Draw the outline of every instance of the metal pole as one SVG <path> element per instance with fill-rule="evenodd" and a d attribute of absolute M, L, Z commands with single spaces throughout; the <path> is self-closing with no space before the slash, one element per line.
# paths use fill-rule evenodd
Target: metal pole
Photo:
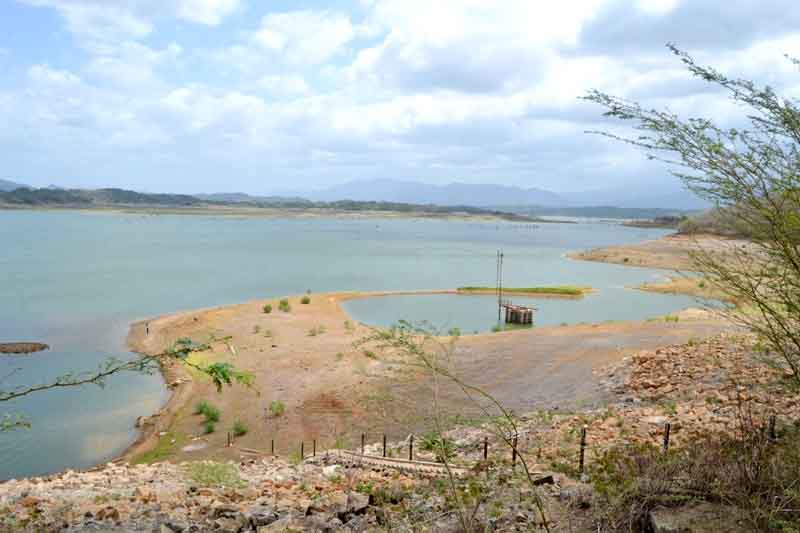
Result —
<path fill-rule="evenodd" d="M 410 435 L 409 450 L 409 460 L 413 460 L 413 452 L 414 438 L 414 434 Z"/>
<path fill-rule="evenodd" d="M 665 426 L 665 430 L 663 444 L 663 449 L 666 454 L 669 450 L 670 436 L 671 428 L 671 424 L 666 422 Z"/>
<path fill-rule="evenodd" d="M 385 434 L 383 436 L 383 452 L 382 454 L 384 458 L 387 456 L 387 438 Z"/>

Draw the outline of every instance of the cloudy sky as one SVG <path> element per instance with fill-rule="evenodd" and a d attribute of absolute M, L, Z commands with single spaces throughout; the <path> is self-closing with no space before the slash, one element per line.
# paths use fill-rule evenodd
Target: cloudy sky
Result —
<path fill-rule="evenodd" d="M 647 163 L 639 153 L 583 131 L 617 126 L 601 119 L 601 110 L 576 98 L 593 87 L 689 115 L 708 115 L 734 122 L 738 112 L 717 92 L 690 78 L 663 46 L 669 41 L 724 71 L 768 83 L 788 93 L 798 94 L 800 75 L 783 54 L 800 55 L 800 11 L 793 0 L 351 0 L 1 0 L 0 13 L 0 177 L 41 186 L 121 186 L 140 190 L 186 192 L 241 191 L 256 193 L 315 189 L 354 179 L 392 178 L 430 182 L 502 183 L 564 191 L 630 186 L 669 187 L 671 180 L 662 167 Z"/>

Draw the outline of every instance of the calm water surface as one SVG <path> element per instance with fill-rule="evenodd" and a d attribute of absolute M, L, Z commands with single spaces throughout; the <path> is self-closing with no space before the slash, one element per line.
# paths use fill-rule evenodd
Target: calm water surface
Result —
<path fill-rule="evenodd" d="M 226 304 L 307 291 L 436 289 L 468 285 L 491 285 L 495 277 L 495 250 L 503 248 L 506 255 L 505 279 L 508 286 L 567 284 L 595 286 L 600 292 L 581 301 L 537 300 L 539 324 L 634 318 L 667 313 L 692 303 L 688 298 L 643 294 L 623 287 L 660 278 L 662 271 L 566 260 L 566 251 L 645 240 L 665 234 L 660 230 L 627 228 L 606 223 L 554 224 L 534 228 L 504 223 L 456 222 L 413 220 L 264 219 L 203 216 L 170 216 L 0 211 L 0 342 L 29 340 L 50 343 L 52 350 L 26 357 L 0 356 L 0 376 L 5 389 L 21 383 L 42 382 L 67 371 L 92 370 L 108 355 L 127 357 L 124 342 L 131 321 L 180 310 Z M 115 457 L 135 438 L 134 418 L 155 412 L 167 398 L 160 376 L 124 375 L 111 380 L 103 390 L 95 387 L 47 392 L 1 407 L 28 415 L 34 427 L 0 435 L 0 479 L 46 473 L 66 468 L 84 468 Z M 441 297 L 354 300 L 346 306 L 359 320 L 386 325 L 400 318 L 429 320 L 440 327 L 458 327 L 465 331 L 489 329 L 497 309 L 481 297 L 459 297 L 459 306 Z"/>

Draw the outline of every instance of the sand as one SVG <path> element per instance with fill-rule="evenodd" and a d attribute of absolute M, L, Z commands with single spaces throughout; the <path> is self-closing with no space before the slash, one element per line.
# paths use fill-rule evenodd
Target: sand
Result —
<path fill-rule="evenodd" d="M 373 330 L 352 320 L 339 305 L 346 299 L 389 294 L 383 293 L 310 294 L 311 304 L 302 305 L 299 296 L 290 297 L 291 313 L 279 312 L 277 299 L 182 313 L 134 324 L 128 338 L 131 349 L 141 353 L 158 354 L 181 337 L 211 345 L 212 350 L 194 355 L 198 362 L 230 362 L 256 376 L 253 389 L 237 386 L 218 392 L 205 376 L 173 364 L 164 367 L 166 381 L 172 384 L 172 396 L 161 411 L 144 423 L 141 437 L 121 459 L 128 460 L 142 459 L 144 452 L 155 449 L 159 460 L 240 459 L 243 449 L 269 452 L 274 439 L 277 453 L 296 453 L 302 440 L 310 447 L 315 439 L 319 449 L 355 442 L 363 431 L 375 442 L 384 431 L 395 439 L 425 428 L 424 413 L 431 403 L 429 382 L 413 372 L 398 373 L 373 346 L 370 353 L 355 344 Z M 521 412 L 541 408 L 571 408 L 601 404 L 609 398 L 592 375 L 595 369 L 613 363 L 631 352 L 713 335 L 726 327 L 700 313 L 677 323 L 658 321 L 551 327 L 461 337 L 452 361 L 459 377 L 496 395 L 507 407 Z M 223 412 L 215 432 L 205 436 L 202 416 L 193 414 L 194 404 L 207 399 Z M 442 387 L 442 404 L 453 414 L 473 414 L 473 406 L 453 387 Z M 235 447 L 227 447 L 228 433 L 237 420 L 248 427 L 248 434 L 234 439 Z M 274 401 L 285 405 L 285 415 L 271 416 L 267 408 Z M 274 307 L 269 315 L 262 311 L 266 302 Z"/>

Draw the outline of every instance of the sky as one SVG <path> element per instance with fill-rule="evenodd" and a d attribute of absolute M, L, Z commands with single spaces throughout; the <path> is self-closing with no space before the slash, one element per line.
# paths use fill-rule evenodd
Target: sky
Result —
<path fill-rule="evenodd" d="M 352 180 L 395 179 L 441 184 L 453 182 L 492 183 L 566 191 L 639 187 L 651 190 L 674 187 L 675 178 L 634 150 L 586 130 L 622 131 L 620 125 L 603 118 L 601 109 L 578 98 L 594 88 L 687 116 L 709 116 L 724 124 L 740 122 L 742 113 L 717 90 L 691 78 L 664 46 L 671 41 L 700 61 L 733 75 L 750 78 L 791 95 L 800 95 L 800 74 L 784 54 L 800 56 L 800 9 L 790 0 L 331 0 L 1 0 L 0 15 L 0 178 L 41 186 L 86 187 L 114 186 L 154 192 L 246 192 L 256 194 L 313 190 Z"/>

